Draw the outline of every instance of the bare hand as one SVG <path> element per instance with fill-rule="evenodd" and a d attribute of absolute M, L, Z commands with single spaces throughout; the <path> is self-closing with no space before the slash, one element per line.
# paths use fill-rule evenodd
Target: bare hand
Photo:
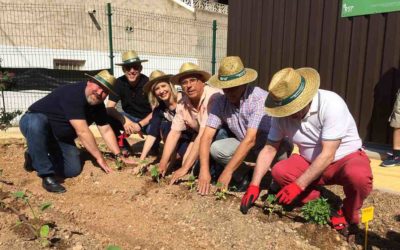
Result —
<path fill-rule="evenodd" d="M 218 179 L 218 183 L 221 183 L 222 186 L 219 188 L 227 190 L 232 177 L 232 174 L 231 173 L 227 171 L 223 171 Z"/>
<path fill-rule="evenodd" d="M 132 120 L 126 119 L 125 118 L 125 123 L 123 124 L 125 132 L 130 135 L 130 134 L 137 133 L 142 130 L 141 129 L 140 127 L 137 123 L 130 121 Z"/>
<path fill-rule="evenodd" d="M 164 177 L 167 171 L 168 165 L 167 163 L 160 162 L 159 165 L 158 170 L 159 168 L 159 173 L 160 173 L 162 177 Z"/>
<path fill-rule="evenodd" d="M 210 171 L 200 171 L 199 179 L 198 184 L 198 193 L 202 195 L 208 195 L 210 191 L 210 188 L 211 176 L 209 172 Z"/>
<path fill-rule="evenodd" d="M 170 185 L 172 185 L 176 182 L 182 177 L 186 175 L 188 172 L 188 170 L 187 170 L 182 167 L 180 168 L 173 173 L 172 178 L 170 182 Z"/>
<path fill-rule="evenodd" d="M 136 161 L 134 159 L 127 157 L 121 157 L 120 159 L 126 164 L 136 164 Z"/>
<path fill-rule="evenodd" d="M 105 172 L 105 173 L 109 174 L 107 173 L 112 173 L 113 171 L 108 165 L 104 159 L 105 158 L 101 158 L 103 159 L 97 160 L 97 162 L 99 165 Z"/>

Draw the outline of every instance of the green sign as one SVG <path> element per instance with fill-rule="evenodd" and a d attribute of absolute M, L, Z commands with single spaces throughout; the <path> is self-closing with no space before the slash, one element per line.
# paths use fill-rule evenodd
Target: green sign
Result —
<path fill-rule="evenodd" d="M 348 17 L 355 16 L 372 14 L 390 12 L 396 11 L 400 11 L 400 0 L 342 0 L 342 8 L 341 17 Z"/>

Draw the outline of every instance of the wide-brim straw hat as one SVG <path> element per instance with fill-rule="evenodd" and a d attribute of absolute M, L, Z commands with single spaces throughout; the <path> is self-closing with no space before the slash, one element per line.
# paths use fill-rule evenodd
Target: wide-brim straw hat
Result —
<path fill-rule="evenodd" d="M 267 114 L 273 117 L 287 117 L 305 108 L 312 100 L 319 88 L 320 84 L 320 77 L 318 72 L 312 68 L 302 68 L 296 69 L 290 68 L 286 68 L 277 72 L 273 77 L 268 88 L 269 93 L 265 103 L 265 110 Z"/>
<path fill-rule="evenodd" d="M 206 82 L 208 81 L 211 76 L 208 72 L 201 70 L 199 66 L 196 64 L 190 62 L 184 63 L 183 63 L 180 68 L 179 73 L 170 78 L 171 83 L 175 84 L 176 85 L 180 85 L 180 79 L 185 76 L 190 75 L 199 75 L 201 76 L 203 81 Z"/>
<path fill-rule="evenodd" d="M 121 66 L 127 65 L 139 63 L 146 62 L 149 60 L 144 60 L 140 59 L 136 51 L 132 50 L 128 51 L 127 51 L 122 54 L 122 62 L 120 63 L 115 64 Z"/>
<path fill-rule="evenodd" d="M 97 74 L 93 76 L 90 75 L 85 73 L 85 75 L 89 77 L 101 86 L 105 88 L 115 95 L 114 89 L 117 81 L 115 77 L 112 75 L 106 70 L 102 70 Z"/>
<path fill-rule="evenodd" d="M 258 74 L 256 70 L 249 68 L 245 68 L 240 57 L 234 56 L 224 57 L 220 62 L 220 66 L 217 74 L 213 75 L 208 82 L 212 87 L 223 89 L 230 88 L 250 83 L 256 80 L 258 76 Z"/>
<path fill-rule="evenodd" d="M 144 85 L 144 90 L 147 94 L 151 91 L 152 91 L 153 86 L 157 83 L 164 81 L 169 83 L 170 79 L 173 75 L 171 74 L 166 74 L 162 71 L 158 70 L 156 70 L 152 72 L 149 77 L 149 81 Z"/>

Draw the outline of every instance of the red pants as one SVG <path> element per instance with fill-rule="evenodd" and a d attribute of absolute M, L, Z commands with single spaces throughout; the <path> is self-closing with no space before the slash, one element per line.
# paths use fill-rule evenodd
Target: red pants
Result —
<path fill-rule="evenodd" d="M 369 158 L 366 156 L 365 152 L 360 150 L 350 154 L 339 160 L 330 164 L 325 170 L 322 175 L 301 193 L 299 198 L 304 203 L 317 198 L 320 196 L 320 192 L 314 189 L 318 185 L 332 185 L 334 184 L 343 186 L 345 197 L 343 201 L 343 212 L 346 219 L 349 223 L 359 223 L 360 218 L 359 211 L 361 208 L 364 200 L 372 190 L 372 175 Z M 290 158 L 278 162 L 272 169 L 272 175 L 275 181 L 282 187 L 292 183 L 306 171 L 311 164 L 298 154 L 293 154 Z"/>

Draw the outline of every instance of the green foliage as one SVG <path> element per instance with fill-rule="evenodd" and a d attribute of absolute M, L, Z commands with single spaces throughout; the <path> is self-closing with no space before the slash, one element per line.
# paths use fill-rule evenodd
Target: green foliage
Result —
<path fill-rule="evenodd" d="M 284 214 L 282 215 L 286 214 L 286 210 L 285 209 L 279 202 L 275 194 L 269 194 L 266 199 L 265 202 L 264 206 L 264 210 L 268 212 L 268 214 L 277 213 Z"/>
<path fill-rule="evenodd" d="M 321 198 L 319 198 L 311 201 L 305 204 L 301 209 L 303 217 L 308 221 L 316 224 L 323 225 L 327 224 L 329 222 L 331 209 L 330 205 L 327 201 L 327 199 Z"/>
<path fill-rule="evenodd" d="M 105 249 L 108 250 L 122 250 L 119 246 L 111 245 L 110 245 Z"/>
<path fill-rule="evenodd" d="M 46 225 L 42 225 L 40 229 L 40 233 L 39 233 L 41 245 L 44 247 L 48 247 L 50 244 L 50 240 L 49 242 L 48 237 L 49 235 L 50 229 L 49 225 L 45 224 Z"/>
<path fill-rule="evenodd" d="M 52 203 L 50 202 L 46 202 L 44 203 L 40 206 L 40 210 L 43 212 L 44 211 L 52 206 Z"/>
<path fill-rule="evenodd" d="M 124 163 L 120 157 L 116 157 L 115 162 L 115 169 L 118 170 L 123 170 L 121 169 L 126 168 L 126 164 Z"/>
<path fill-rule="evenodd" d="M 195 190 L 196 184 L 195 180 L 196 180 L 195 176 L 194 175 L 190 175 L 186 184 L 190 191 L 191 191 Z"/>
<path fill-rule="evenodd" d="M 157 165 L 152 165 L 151 170 L 150 168 L 150 172 L 152 179 L 158 183 L 160 183 L 160 173 Z"/>
<path fill-rule="evenodd" d="M 217 188 L 217 192 L 216 190 L 215 195 L 217 198 L 215 199 L 220 200 L 226 200 L 226 198 L 227 190 L 225 189 L 223 184 L 219 182 L 217 182 L 216 186 Z"/>
<path fill-rule="evenodd" d="M 17 116 L 22 114 L 22 112 L 18 110 L 13 112 L 6 112 L 4 108 L 1 108 L 0 111 L 0 130 L 6 130 L 10 127 L 12 126 L 11 121 Z"/>

